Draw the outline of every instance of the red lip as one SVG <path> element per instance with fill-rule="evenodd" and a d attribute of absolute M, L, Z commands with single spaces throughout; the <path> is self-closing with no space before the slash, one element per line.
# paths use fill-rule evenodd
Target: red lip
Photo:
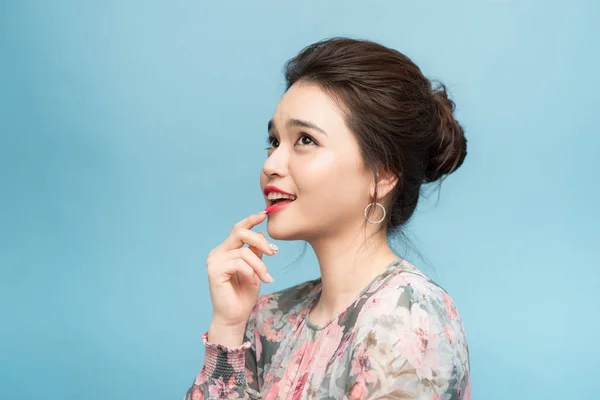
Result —
<path fill-rule="evenodd" d="M 279 210 L 292 203 L 292 201 L 284 201 L 277 204 L 273 204 L 265 208 L 265 211 L 267 211 L 267 214 L 272 214 L 271 213 Z M 271 192 L 276 192 L 288 195 L 295 196 L 294 194 L 285 191 L 280 189 L 275 186 L 271 185 L 267 185 L 263 190 L 264 195 L 266 196 Z"/>
<path fill-rule="evenodd" d="M 274 212 L 282 209 L 288 205 L 292 203 L 292 201 L 286 201 L 276 204 L 272 205 L 265 208 L 264 211 L 266 211 L 268 215 L 269 215 Z"/>
<path fill-rule="evenodd" d="M 277 186 L 267 185 L 263 190 L 264 195 L 266 196 L 271 192 L 276 192 L 288 195 L 296 196 L 294 194 L 284 191 L 276 187 Z"/>

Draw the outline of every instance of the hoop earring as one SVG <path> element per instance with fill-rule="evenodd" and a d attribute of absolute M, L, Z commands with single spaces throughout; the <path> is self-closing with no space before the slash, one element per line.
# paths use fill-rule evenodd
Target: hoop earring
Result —
<path fill-rule="evenodd" d="M 364 210 L 364 216 L 368 223 L 374 224 L 378 224 L 382 222 L 385 218 L 386 216 L 386 211 L 384 206 L 377 202 L 375 203 L 371 203 L 366 206 Z M 367 214 L 369 208 L 373 205 L 379 206 L 382 209 L 383 213 L 383 215 L 380 220 L 376 221 L 372 221 L 368 219 Z"/>

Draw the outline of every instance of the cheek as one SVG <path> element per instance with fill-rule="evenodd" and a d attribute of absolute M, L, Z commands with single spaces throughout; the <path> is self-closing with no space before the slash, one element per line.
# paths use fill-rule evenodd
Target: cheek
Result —
<path fill-rule="evenodd" d="M 368 189 L 364 174 L 360 169 L 360 163 L 356 160 L 348 158 L 342 158 L 336 157 L 332 154 L 321 154 L 303 165 L 294 176 L 298 176 L 295 180 L 300 190 L 299 194 L 308 200 L 317 202 L 321 204 L 330 204 L 334 203 L 339 206 L 350 207 L 358 206 L 364 202 L 363 197 L 368 196 Z"/>
<path fill-rule="evenodd" d="M 323 153 L 318 156 L 305 160 L 298 164 L 298 168 L 295 175 L 300 182 L 297 183 L 308 190 L 310 188 L 311 192 L 317 189 L 330 180 L 332 175 L 335 176 L 336 172 L 336 159 L 331 154 Z"/>

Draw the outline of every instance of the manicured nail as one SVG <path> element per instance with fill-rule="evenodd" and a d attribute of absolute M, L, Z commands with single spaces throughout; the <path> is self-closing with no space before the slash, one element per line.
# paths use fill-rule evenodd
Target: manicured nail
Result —
<path fill-rule="evenodd" d="M 264 210 L 259 212 L 256 214 L 259 215 L 267 214 L 267 211 Z"/>
<path fill-rule="evenodd" d="M 279 249 L 278 248 L 275 244 L 270 244 L 270 248 L 275 252 L 278 252 Z"/>
<path fill-rule="evenodd" d="M 268 273 L 267 272 L 266 277 L 268 282 L 270 283 L 274 282 L 274 280 L 272 276 Z"/>

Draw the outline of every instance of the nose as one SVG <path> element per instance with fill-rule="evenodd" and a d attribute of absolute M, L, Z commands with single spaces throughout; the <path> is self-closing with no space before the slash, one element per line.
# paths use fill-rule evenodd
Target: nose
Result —
<path fill-rule="evenodd" d="M 285 176 L 288 171 L 287 167 L 288 163 L 288 156 L 281 146 L 273 150 L 263 165 L 263 173 L 267 176 Z"/>

